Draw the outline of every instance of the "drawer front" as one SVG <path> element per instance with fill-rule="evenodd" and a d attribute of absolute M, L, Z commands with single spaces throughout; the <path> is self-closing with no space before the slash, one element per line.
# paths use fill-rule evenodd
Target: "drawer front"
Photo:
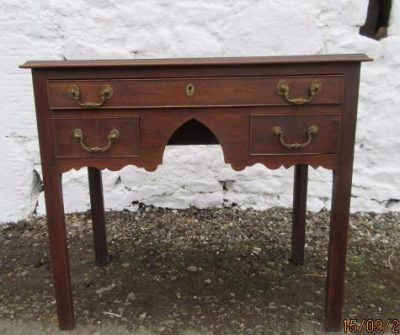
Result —
<path fill-rule="evenodd" d="M 296 115 L 280 116 L 250 115 L 250 155 L 270 155 L 329 154 L 337 152 L 340 119 L 340 115 Z"/>
<path fill-rule="evenodd" d="M 281 105 L 316 104 L 341 104 L 343 99 L 344 77 L 340 75 L 323 75 L 319 76 L 254 77 L 237 77 L 166 79 L 130 79 L 108 80 L 49 80 L 48 85 L 48 94 L 50 109 L 78 109 L 91 107 L 96 108 L 129 108 L 199 106 Z"/>
<path fill-rule="evenodd" d="M 54 119 L 53 124 L 55 140 L 55 149 L 56 157 L 62 158 L 111 157 L 136 157 L 140 155 L 139 122 L 139 117 L 128 117 L 126 118 L 94 118 Z"/>

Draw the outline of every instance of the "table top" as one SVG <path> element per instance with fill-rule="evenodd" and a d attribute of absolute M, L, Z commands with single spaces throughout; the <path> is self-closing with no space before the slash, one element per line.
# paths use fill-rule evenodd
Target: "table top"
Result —
<path fill-rule="evenodd" d="M 146 67 L 150 66 L 154 67 L 175 66 L 198 66 L 221 65 L 229 66 L 234 65 L 260 65 L 283 64 L 323 63 L 328 62 L 358 62 L 371 61 L 373 59 L 364 54 L 336 54 L 332 55 L 313 55 L 291 56 L 283 56 L 229 57 L 199 58 L 179 58 L 157 59 L 131 59 L 109 60 L 42 60 L 43 61 L 36 60 L 28 61 L 20 66 L 20 68 L 83 68 L 81 67 L 92 68 L 121 67 Z"/>

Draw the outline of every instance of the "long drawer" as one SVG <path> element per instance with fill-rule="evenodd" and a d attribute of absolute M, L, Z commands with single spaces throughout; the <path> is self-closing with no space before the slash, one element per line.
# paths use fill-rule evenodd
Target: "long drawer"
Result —
<path fill-rule="evenodd" d="M 176 107 L 215 106 L 239 106 L 272 105 L 328 104 L 339 104 L 343 102 L 344 75 L 321 75 L 319 76 L 226 77 L 206 78 L 196 78 L 130 79 L 90 80 L 48 80 L 48 94 L 50 109 L 116 108 Z"/>

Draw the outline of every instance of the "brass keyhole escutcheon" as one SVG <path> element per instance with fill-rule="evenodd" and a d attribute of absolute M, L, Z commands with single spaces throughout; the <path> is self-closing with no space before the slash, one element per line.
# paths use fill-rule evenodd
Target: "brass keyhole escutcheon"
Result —
<path fill-rule="evenodd" d="M 193 84 L 187 84 L 186 87 L 186 95 L 189 96 L 193 96 L 195 92 L 195 89 Z"/>

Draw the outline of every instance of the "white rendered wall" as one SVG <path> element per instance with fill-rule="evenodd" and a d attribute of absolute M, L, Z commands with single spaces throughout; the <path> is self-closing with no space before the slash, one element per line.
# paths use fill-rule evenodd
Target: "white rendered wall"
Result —
<path fill-rule="evenodd" d="M 352 211 L 365 210 L 383 211 L 400 209 L 399 172 L 400 116 L 400 0 L 394 0 L 388 38 L 377 41 L 358 35 L 359 27 L 365 22 L 368 0 L 310 0 L 306 1 L 288 0 L 261 1 L 241 0 L 200 1 L 146 0 L 89 0 L 85 1 L 39 0 L 32 1 L 0 0 L 0 222 L 24 218 L 34 212 L 44 214 L 43 194 L 39 189 L 40 164 L 30 71 L 18 69 L 18 65 L 29 59 L 64 59 L 151 58 L 180 57 L 355 53 L 364 52 L 375 59 L 374 63 L 363 64 L 360 97 L 353 188 Z M 170 147 L 165 151 L 164 164 L 153 174 L 130 166 L 119 172 L 104 172 L 106 207 L 110 209 L 136 209 L 138 203 L 176 208 L 238 205 L 244 207 L 266 208 L 275 205 L 290 206 L 292 199 L 292 183 L 293 169 L 268 170 L 259 164 L 237 173 L 224 164 L 221 147 Z M 81 211 L 89 208 L 86 170 L 68 172 L 64 177 L 65 203 L 66 211 Z M 309 209 L 329 208 L 331 182 L 330 171 L 310 169 Z"/>

